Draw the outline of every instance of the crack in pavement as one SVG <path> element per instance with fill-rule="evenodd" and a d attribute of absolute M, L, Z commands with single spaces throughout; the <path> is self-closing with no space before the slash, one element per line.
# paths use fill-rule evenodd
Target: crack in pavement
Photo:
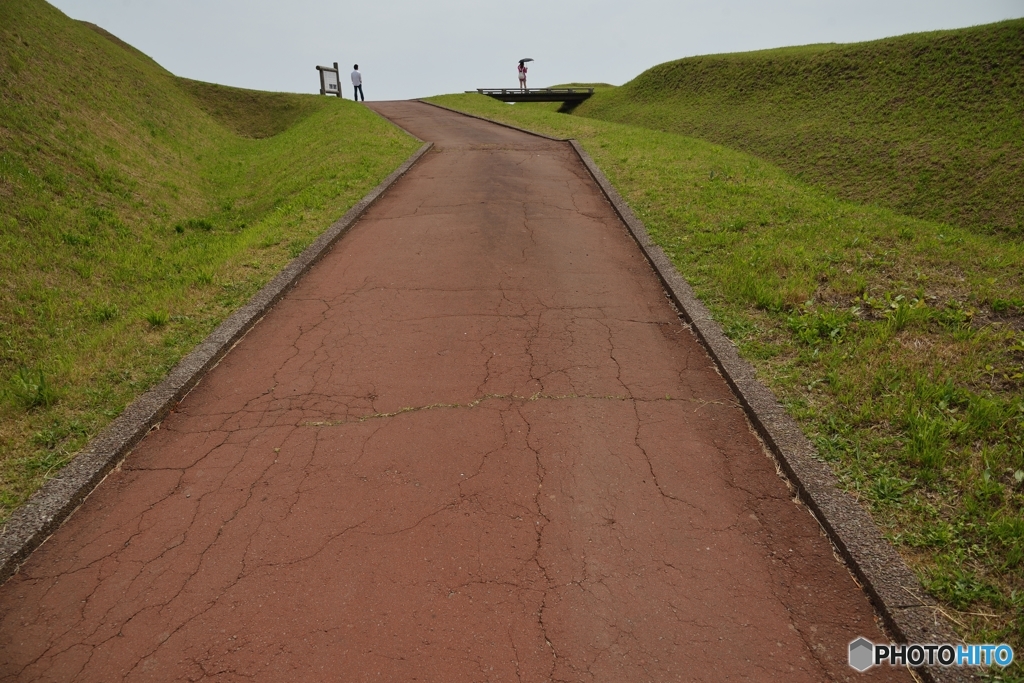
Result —
<path fill-rule="evenodd" d="M 699 408 L 711 405 L 724 405 L 731 404 L 738 405 L 735 401 L 707 400 L 688 398 L 674 398 L 669 395 L 665 397 L 643 398 L 618 395 L 597 395 L 579 394 L 551 395 L 540 392 L 528 396 L 513 394 L 487 394 L 475 399 L 461 403 L 436 403 L 420 406 L 405 406 L 390 412 L 376 412 L 342 420 L 323 420 L 302 422 L 300 426 L 311 427 L 329 427 L 363 423 L 368 421 L 386 419 L 423 411 L 446 409 L 473 409 L 488 401 L 501 401 L 519 403 L 528 403 L 540 401 L 590 400 L 643 403 L 662 402 L 673 402 L 694 403 Z"/>
<path fill-rule="evenodd" d="M 0 680 L 317 680 L 340 670 L 351 680 L 580 681 L 774 679 L 792 681 L 843 680 L 850 633 L 881 639 L 870 606 L 804 508 L 794 504 L 731 392 L 668 298 L 611 207 L 568 147 L 410 102 L 373 105 L 436 144 L 259 323 L 0 590 Z"/>

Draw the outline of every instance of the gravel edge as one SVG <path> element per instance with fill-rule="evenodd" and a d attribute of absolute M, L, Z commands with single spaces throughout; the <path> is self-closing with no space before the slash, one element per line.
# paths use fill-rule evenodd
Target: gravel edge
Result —
<path fill-rule="evenodd" d="M 55 476 L 49 480 L 12 514 L 0 531 L 0 585 L 15 574 L 20 566 L 81 504 L 95 488 L 170 411 L 276 303 L 314 264 L 322 258 L 375 201 L 432 148 L 433 143 L 427 142 L 324 232 L 297 257 L 290 262 L 244 306 L 233 313 L 185 357 L 171 369 L 165 379 L 131 403 L 124 411 L 96 436 Z"/>

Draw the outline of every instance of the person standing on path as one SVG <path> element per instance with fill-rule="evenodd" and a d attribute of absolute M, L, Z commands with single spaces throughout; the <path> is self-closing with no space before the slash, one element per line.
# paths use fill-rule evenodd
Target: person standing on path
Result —
<path fill-rule="evenodd" d="M 350 74 L 354 92 L 354 100 L 359 102 L 361 97 L 363 102 L 365 100 L 362 88 L 362 79 L 358 64 L 354 64 L 352 73 Z"/>
<path fill-rule="evenodd" d="M 526 84 L 527 72 L 527 68 L 525 62 L 521 60 L 518 64 L 518 76 L 520 88 L 520 92 L 526 92 L 527 88 Z"/>

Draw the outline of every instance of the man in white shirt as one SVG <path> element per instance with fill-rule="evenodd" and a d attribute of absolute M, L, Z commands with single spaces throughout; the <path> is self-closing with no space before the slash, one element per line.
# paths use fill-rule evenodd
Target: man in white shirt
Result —
<path fill-rule="evenodd" d="M 355 63 L 353 72 L 351 74 L 351 79 L 354 91 L 354 100 L 359 102 L 361 97 L 364 102 L 366 97 L 363 96 L 361 75 L 358 64 Z"/>

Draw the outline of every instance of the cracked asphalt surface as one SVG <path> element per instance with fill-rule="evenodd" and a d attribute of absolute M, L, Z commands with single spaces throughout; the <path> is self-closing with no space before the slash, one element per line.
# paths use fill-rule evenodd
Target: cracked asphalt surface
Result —
<path fill-rule="evenodd" d="M 0 679 L 26 681 L 309 681 L 589 681 L 860 680 L 846 664 L 846 643 L 860 635 L 882 642 L 870 605 L 805 508 L 795 503 L 720 375 L 663 294 L 659 281 L 570 147 L 413 102 L 372 104 L 376 110 L 437 147 L 396 184 L 88 499 L 79 511 L 0 589 Z M 906 671 L 882 669 L 867 678 L 910 680 Z"/>

